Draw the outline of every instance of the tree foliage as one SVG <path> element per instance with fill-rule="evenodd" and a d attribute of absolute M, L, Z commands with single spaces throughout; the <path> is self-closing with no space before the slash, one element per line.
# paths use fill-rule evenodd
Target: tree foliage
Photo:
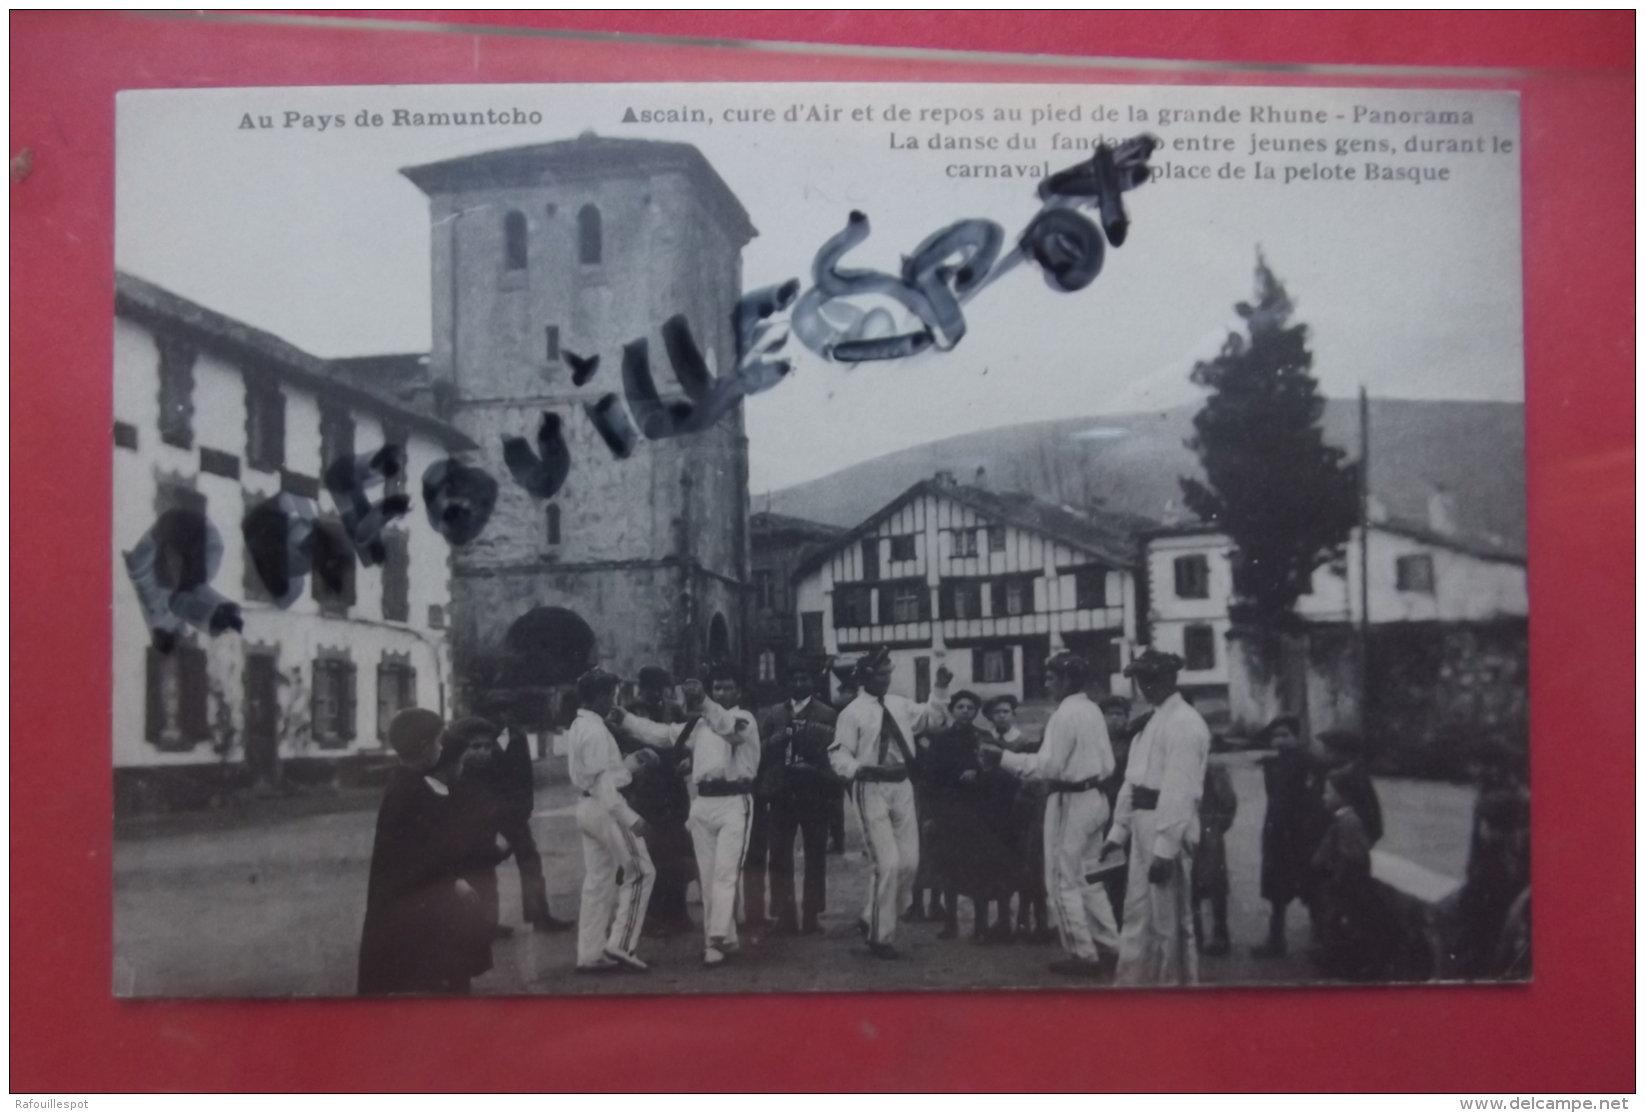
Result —
<path fill-rule="evenodd" d="M 1326 404 L 1313 377 L 1306 325 L 1289 323 L 1294 308 L 1284 288 L 1259 255 L 1254 303 L 1235 306 L 1246 324 L 1247 336 L 1232 331 L 1216 359 L 1196 364 L 1191 379 L 1211 392 L 1194 421 L 1196 435 L 1187 444 L 1199 457 L 1207 480 L 1181 480 L 1187 507 L 1228 534 L 1235 546 L 1235 600 L 1230 612 L 1235 621 L 1278 631 L 1296 626 L 1295 602 L 1307 589 L 1316 566 L 1339 557 L 1358 518 L 1358 463 L 1345 460 L 1345 451 L 1325 444 L 1319 423 Z"/>

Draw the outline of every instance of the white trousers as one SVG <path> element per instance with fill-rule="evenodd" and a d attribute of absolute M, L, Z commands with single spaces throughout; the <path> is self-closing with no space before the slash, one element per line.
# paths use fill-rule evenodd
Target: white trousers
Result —
<path fill-rule="evenodd" d="M 919 861 L 919 836 L 913 789 L 908 781 L 892 783 L 858 782 L 854 786 L 853 794 L 862 824 L 865 850 L 872 872 L 863 915 L 870 927 L 870 941 L 887 944 L 893 943 L 901 912 L 910 904 Z"/>
<path fill-rule="evenodd" d="M 577 808 L 577 822 L 583 848 L 584 875 L 578 919 L 577 961 L 580 966 L 596 963 L 606 949 L 633 954 L 637 948 L 656 873 L 643 839 L 636 837 L 592 797 L 582 797 Z M 619 867 L 624 875 L 620 891 L 616 881 Z"/>
<path fill-rule="evenodd" d="M 1197 955 L 1195 943 L 1190 883 L 1191 846 L 1184 846 L 1174 861 L 1171 879 L 1158 885 L 1148 880 L 1155 834 L 1155 811 L 1135 811 L 1132 816 L 1127 892 L 1116 985 L 1197 985 Z"/>
<path fill-rule="evenodd" d="M 1063 947 L 1071 956 L 1094 961 L 1101 951 L 1116 955 L 1120 949 L 1120 938 L 1111 903 L 1103 883 L 1086 881 L 1086 863 L 1098 858 L 1110 810 L 1103 792 L 1094 788 L 1078 793 L 1051 793 L 1047 798 L 1044 826 L 1045 881 L 1051 914 Z"/>
<path fill-rule="evenodd" d="M 752 796 L 744 795 L 724 797 L 696 796 L 691 805 L 688 824 L 698 868 L 704 908 L 704 928 L 707 941 L 723 940 L 730 943 L 737 942 L 736 908 L 752 820 Z"/>

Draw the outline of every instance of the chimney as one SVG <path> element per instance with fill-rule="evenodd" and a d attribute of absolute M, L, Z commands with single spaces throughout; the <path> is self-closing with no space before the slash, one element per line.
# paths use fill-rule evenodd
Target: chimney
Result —
<path fill-rule="evenodd" d="M 1454 497 L 1444 487 L 1436 487 L 1428 498 L 1428 525 L 1434 532 L 1453 537 L 1457 532 L 1456 510 Z"/>
<path fill-rule="evenodd" d="M 976 469 L 973 479 L 973 485 L 984 490 L 989 490 L 989 484 L 987 471 L 985 466 L 979 465 Z"/>
<path fill-rule="evenodd" d="M 957 481 L 953 471 L 946 469 L 940 469 L 934 475 L 933 480 L 937 485 L 949 487 L 957 485 Z"/>

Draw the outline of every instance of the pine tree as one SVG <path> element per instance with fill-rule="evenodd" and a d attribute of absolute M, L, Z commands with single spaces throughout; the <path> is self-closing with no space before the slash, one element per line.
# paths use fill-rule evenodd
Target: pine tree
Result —
<path fill-rule="evenodd" d="M 1285 290 L 1259 254 L 1254 303 L 1235 306 L 1246 323 L 1248 336 L 1232 331 L 1217 358 L 1196 364 L 1191 380 L 1212 391 L 1194 421 L 1196 434 L 1187 444 L 1199 457 L 1207 481 L 1181 480 L 1187 506 L 1230 537 L 1235 548 L 1233 621 L 1278 632 L 1298 627 L 1294 603 L 1307 589 L 1316 566 L 1339 557 L 1358 519 L 1358 464 L 1345 460 L 1345 451 L 1325 444 L 1320 425 L 1325 403 L 1314 380 L 1305 324 L 1288 324 L 1294 308 Z"/>

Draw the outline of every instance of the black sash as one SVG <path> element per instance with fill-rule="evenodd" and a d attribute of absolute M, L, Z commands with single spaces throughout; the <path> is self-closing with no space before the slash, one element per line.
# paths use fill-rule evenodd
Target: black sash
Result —
<path fill-rule="evenodd" d="M 914 759 L 907 742 L 888 707 L 881 706 L 883 713 L 877 765 L 886 765 L 887 749 L 887 736 L 896 745 L 905 765 L 911 768 L 914 764 Z"/>

